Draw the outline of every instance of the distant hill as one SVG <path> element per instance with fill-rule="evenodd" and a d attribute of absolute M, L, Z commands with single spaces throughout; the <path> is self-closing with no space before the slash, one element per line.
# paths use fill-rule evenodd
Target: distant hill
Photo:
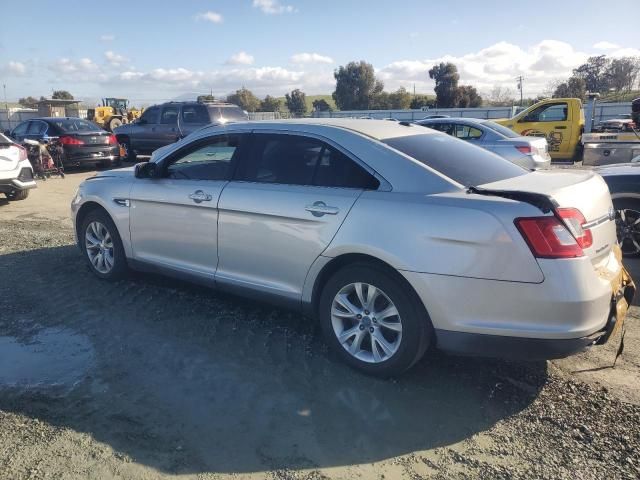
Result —
<path fill-rule="evenodd" d="M 627 92 L 614 92 L 607 94 L 602 95 L 598 98 L 598 102 L 629 102 L 637 98 L 640 98 L 640 90 L 634 90 Z"/>

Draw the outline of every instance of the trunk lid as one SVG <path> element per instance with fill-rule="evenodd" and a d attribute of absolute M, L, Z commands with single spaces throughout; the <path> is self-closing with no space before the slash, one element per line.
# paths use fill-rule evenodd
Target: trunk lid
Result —
<path fill-rule="evenodd" d="M 479 190 L 485 194 L 491 195 L 492 191 L 500 192 L 501 196 L 508 196 L 510 192 L 514 194 L 511 198 L 518 199 L 517 194 L 525 194 L 522 200 L 527 201 L 526 196 L 532 194 L 542 197 L 547 197 L 559 208 L 577 208 L 585 218 L 587 226 L 591 232 L 593 239 L 592 245 L 584 250 L 585 255 L 589 257 L 594 265 L 607 260 L 612 248 L 617 242 L 614 212 L 610 194 L 607 185 L 599 175 L 590 170 L 566 170 L 538 171 L 532 172 L 526 175 L 516 177 L 480 186 Z M 544 201 L 541 209 L 545 210 Z"/>
<path fill-rule="evenodd" d="M 109 139 L 111 134 L 105 131 L 97 131 L 95 132 L 87 132 L 67 134 L 66 135 L 76 138 L 84 142 L 84 146 L 90 146 L 109 145 Z"/>

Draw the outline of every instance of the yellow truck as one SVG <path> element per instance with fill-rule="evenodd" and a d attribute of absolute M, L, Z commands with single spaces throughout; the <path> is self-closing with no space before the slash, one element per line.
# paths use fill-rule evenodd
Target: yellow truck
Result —
<path fill-rule="evenodd" d="M 585 116 L 581 100 L 576 98 L 554 98 L 541 101 L 529 107 L 510 119 L 494 120 L 498 123 L 507 127 L 524 136 L 546 137 L 548 143 L 549 153 L 553 160 L 581 160 L 582 154 L 582 146 L 581 139 L 585 124 Z"/>

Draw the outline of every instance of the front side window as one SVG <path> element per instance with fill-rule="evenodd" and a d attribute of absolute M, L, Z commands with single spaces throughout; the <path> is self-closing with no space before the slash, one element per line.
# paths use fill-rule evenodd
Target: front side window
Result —
<path fill-rule="evenodd" d="M 31 121 L 27 132 L 28 135 L 40 135 L 44 133 L 46 131 L 47 127 L 46 123 L 45 123 L 41 121 Z"/>
<path fill-rule="evenodd" d="M 179 154 L 168 166 L 166 172 L 166 177 L 174 179 L 199 180 L 227 180 L 229 176 L 231 163 L 237 154 L 240 140 L 238 135 L 223 135 L 215 138 Z"/>
<path fill-rule="evenodd" d="M 169 125 L 177 123 L 178 113 L 178 106 L 170 106 L 164 108 L 162 112 L 160 123 L 163 124 L 169 124 Z"/>
<path fill-rule="evenodd" d="M 449 135 L 454 135 L 454 127 L 451 123 L 447 123 L 443 122 L 442 123 L 438 122 L 439 123 L 429 123 L 424 125 L 435 130 L 445 133 Z"/>
<path fill-rule="evenodd" d="M 141 121 L 142 119 L 145 123 L 152 124 L 157 124 L 159 119 L 160 108 L 158 107 L 151 107 L 147 109 L 146 109 L 141 116 Z"/>
<path fill-rule="evenodd" d="M 568 103 L 561 103 L 549 104 L 538 107 L 526 116 L 522 121 L 529 122 L 553 122 L 566 121 L 568 117 Z"/>
<path fill-rule="evenodd" d="M 479 129 L 475 127 L 467 125 L 461 124 L 455 124 L 455 134 L 454 136 L 460 139 L 467 140 L 471 141 L 478 140 L 482 137 L 483 132 Z"/>
<path fill-rule="evenodd" d="M 331 187 L 362 188 L 376 189 L 380 183 L 370 174 L 352 160 L 334 148 L 318 140 L 302 136 L 288 135 L 256 134 L 248 161 L 238 169 L 236 176 L 237 180 L 265 183 L 272 183 L 296 185 L 310 185 Z"/>
<path fill-rule="evenodd" d="M 186 124 L 206 124 L 210 123 L 208 112 L 207 108 L 203 105 L 186 105 L 182 107 L 182 115 L 181 113 L 182 122 Z"/>

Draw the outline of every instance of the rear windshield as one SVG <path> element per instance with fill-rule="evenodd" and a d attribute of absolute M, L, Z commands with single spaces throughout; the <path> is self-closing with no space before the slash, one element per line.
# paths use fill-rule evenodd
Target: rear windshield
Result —
<path fill-rule="evenodd" d="M 78 119 L 72 119 L 48 120 L 49 123 L 54 125 L 64 133 L 85 132 L 95 132 L 101 129 L 95 124 L 85 120 L 77 118 Z"/>
<path fill-rule="evenodd" d="M 479 147 L 441 133 L 421 134 L 381 140 L 387 145 L 409 156 L 439 172 L 451 179 L 467 187 L 481 185 L 526 174 L 527 170 Z"/>
<path fill-rule="evenodd" d="M 215 122 L 222 118 L 228 121 L 238 121 L 247 120 L 248 118 L 245 112 L 240 108 L 234 105 L 228 106 L 220 106 L 215 105 L 211 106 L 208 106 L 212 122 Z"/>
<path fill-rule="evenodd" d="M 508 138 L 516 138 L 520 136 L 519 134 L 508 128 L 504 126 L 494 122 L 490 121 L 484 121 L 483 125 L 495 131 Z"/>

